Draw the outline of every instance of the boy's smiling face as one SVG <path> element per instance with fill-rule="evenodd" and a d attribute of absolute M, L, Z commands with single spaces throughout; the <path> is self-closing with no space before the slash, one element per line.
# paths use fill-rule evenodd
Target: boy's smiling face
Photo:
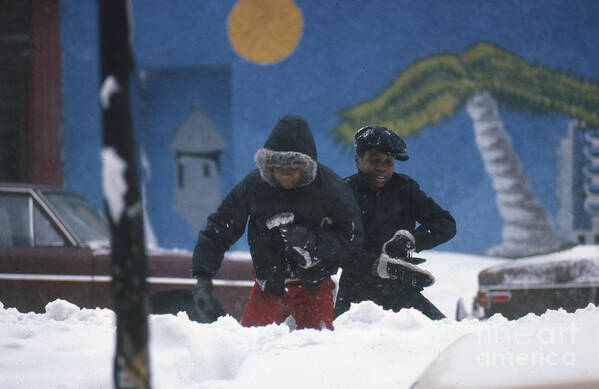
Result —
<path fill-rule="evenodd" d="M 355 156 L 355 164 L 360 172 L 370 175 L 370 187 L 374 190 L 380 190 L 389 181 L 394 171 L 394 163 L 395 159 L 385 153 L 373 149 L 368 149 L 361 159 L 357 153 Z"/>
<path fill-rule="evenodd" d="M 301 178 L 301 173 L 299 168 L 293 167 L 273 167 L 273 176 L 276 181 L 280 184 L 282 188 L 287 189 L 293 189 L 300 182 Z"/>

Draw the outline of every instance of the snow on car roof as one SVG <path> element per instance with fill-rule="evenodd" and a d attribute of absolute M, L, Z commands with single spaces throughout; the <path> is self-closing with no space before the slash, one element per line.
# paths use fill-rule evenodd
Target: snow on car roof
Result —
<path fill-rule="evenodd" d="M 479 284 L 483 286 L 493 285 L 548 287 L 553 285 L 572 286 L 571 284 L 582 285 L 586 283 L 599 283 L 599 245 L 581 245 L 568 250 L 547 254 L 518 259 L 493 266 L 483 270 L 479 275 Z"/>

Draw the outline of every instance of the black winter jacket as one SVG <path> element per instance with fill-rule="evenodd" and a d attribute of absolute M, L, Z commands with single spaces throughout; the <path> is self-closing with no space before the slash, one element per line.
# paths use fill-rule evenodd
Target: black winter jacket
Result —
<path fill-rule="evenodd" d="M 225 251 L 242 235 L 248 221 L 248 240 L 256 280 L 262 291 L 279 296 L 284 293 L 285 280 L 292 275 L 300 280 L 305 288 L 312 289 L 330 275 L 336 273 L 340 264 L 356 246 L 363 243 L 363 232 L 359 210 L 351 189 L 346 182 L 330 169 L 316 162 L 316 149 L 310 130 L 302 119 L 298 122 L 297 117 L 284 117 L 273 130 L 264 147 L 257 152 L 255 159 L 259 168 L 250 173 L 234 187 L 215 212 L 209 216 L 206 228 L 200 232 L 194 251 L 191 273 L 213 276 L 219 268 Z M 283 242 L 278 232 L 267 228 L 266 223 L 269 218 L 281 212 L 292 212 L 295 217 L 295 223 L 303 226 L 316 233 L 316 248 L 312 255 L 321 259 L 319 264 L 309 269 L 301 269 L 285 258 Z M 302 171 L 302 181 L 299 186 L 288 190 L 281 188 L 272 177 L 272 165 L 279 166 L 299 166 Z"/>
<path fill-rule="evenodd" d="M 396 231 L 403 229 L 410 231 L 416 239 L 415 252 L 432 248 L 449 240 L 456 234 L 456 224 L 454 218 L 421 190 L 417 182 L 406 175 L 395 173 L 382 189 L 375 192 L 370 189 L 370 177 L 366 174 L 360 172 L 345 179 L 352 188 L 360 208 L 365 232 L 364 248 L 367 253 L 363 256 L 362 261 L 358 261 L 343 268 L 343 272 L 341 278 L 342 284 L 350 288 L 359 287 L 393 290 L 397 291 L 402 286 L 400 281 L 382 279 L 374 275 L 372 271 L 374 263 L 381 253 L 383 244 L 393 236 Z"/>

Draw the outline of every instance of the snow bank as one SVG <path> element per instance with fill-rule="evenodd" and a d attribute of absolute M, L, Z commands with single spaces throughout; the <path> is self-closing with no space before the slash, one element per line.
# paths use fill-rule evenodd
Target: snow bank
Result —
<path fill-rule="evenodd" d="M 153 388 L 253 389 L 338 388 L 408 388 L 416 382 L 422 387 L 484 388 L 511 385 L 546 385 L 567 381 L 586 382 L 599 388 L 599 336 L 599 308 L 592 306 L 572 313 L 549 311 L 541 316 L 529 315 L 513 322 L 497 315 L 486 321 L 469 320 L 453 321 L 457 299 L 461 296 L 469 302 L 476 292 L 478 271 L 490 265 L 501 264 L 504 259 L 439 252 L 425 252 L 426 261 L 422 266 L 435 274 L 438 282 L 423 293 L 451 319 L 433 322 L 414 309 L 396 313 L 385 311 L 369 301 L 354 306 L 334 321 L 335 331 L 293 330 L 286 324 L 244 329 L 230 316 L 209 324 L 190 322 L 185 314 L 150 316 L 150 363 Z M 58 300 L 47 305 L 45 314 L 21 313 L 0 303 L 0 388 L 68 388 L 113 388 L 112 371 L 115 337 L 115 317 L 112 311 L 104 309 L 81 309 L 65 301 Z M 248 254 L 239 252 L 231 255 L 240 260 L 249 260 Z M 554 255 L 577 257 L 580 252 L 573 251 Z M 530 262 L 544 262 L 539 257 Z"/>
<path fill-rule="evenodd" d="M 150 316 L 150 343 L 151 377 L 154 388 L 258 388 L 263 389 L 298 388 L 409 388 L 442 352 L 457 339 L 467 338 L 448 352 L 444 363 L 451 368 L 435 372 L 432 376 L 442 379 L 461 377 L 459 388 L 481 388 L 488 384 L 497 384 L 508 378 L 510 383 L 530 383 L 536 380 L 599 380 L 599 373 L 594 366 L 599 366 L 599 338 L 595 336 L 599 329 L 599 308 L 592 306 L 572 314 L 561 311 L 551 311 L 541 316 L 530 315 L 514 322 L 496 316 L 485 322 L 470 320 L 459 322 L 447 319 L 437 322 L 431 321 L 415 310 L 404 310 L 398 314 L 384 310 L 370 302 L 355 305 L 335 321 L 335 331 L 291 330 L 286 324 L 244 329 L 232 317 L 225 317 L 212 324 L 190 322 L 185 314 Z M 112 364 L 115 336 L 114 314 L 108 310 L 80 309 L 66 302 L 58 300 L 48 305 L 46 314 L 20 313 L 13 309 L 0 307 L 0 388 L 112 388 Z"/>
<path fill-rule="evenodd" d="M 435 276 L 436 280 L 435 284 L 423 290 L 423 294 L 449 318 L 455 319 L 456 315 L 456 306 L 459 299 L 463 300 L 466 307 L 470 307 L 473 299 L 477 292 L 478 286 L 478 275 L 481 270 L 488 267 L 504 263 L 507 259 L 492 257 L 472 255 L 435 251 L 425 251 L 420 255 L 428 260 L 420 266 L 429 271 Z"/>
<path fill-rule="evenodd" d="M 596 306 L 589 305 L 586 309 L 577 311 L 575 315 L 564 314 L 565 311 L 549 311 L 540 317 L 532 315 L 510 323 L 500 316 L 494 317 L 475 331 L 461 336 L 445 350 L 438 357 L 418 380 L 412 389 L 437 388 L 482 389 L 487 388 L 565 388 L 580 385 L 575 387 L 594 388 L 599 387 L 599 357 L 597 353 L 599 344 L 597 316 L 599 312 Z"/>

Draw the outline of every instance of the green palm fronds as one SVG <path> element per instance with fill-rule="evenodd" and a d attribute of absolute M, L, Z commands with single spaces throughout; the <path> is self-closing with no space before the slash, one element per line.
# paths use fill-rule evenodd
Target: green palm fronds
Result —
<path fill-rule="evenodd" d="M 551 70 L 544 66 L 530 64 L 523 59 L 505 50 L 487 42 L 482 42 L 473 46 L 463 54 L 462 59 L 469 70 L 469 74 L 477 84 L 477 89 L 489 91 L 499 104 L 509 109 L 535 115 L 561 114 L 586 122 L 589 127 L 599 127 L 599 83 L 595 81 L 584 80 L 570 74 Z"/>
<path fill-rule="evenodd" d="M 339 123 L 331 132 L 335 139 L 346 146 L 350 145 L 356 130 L 365 125 L 382 125 L 394 130 L 401 136 L 407 137 L 419 131 L 426 126 L 433 126 L 440 121 L 449 117 L 464 105 L 477 89 L 488 91 L 501 106 L 533 115 L 559 114 L 579 119 L 590 127 L 599 127 L 599 82 L 580 79 L 570 74 L 551 70 L 544 66 L 531 64 L 516 55 L 489 42 L 480 42 L 468 48 L 461 56 L 453 54 L 438 54 L 417 61 L 397 76 L 395 80 L 377 97 L 341 112 Z"/>
<path fill-rule="evenodd" d="M 373 100 L 359 104 L 340 113 L 341 119 L 340 124 L 331 131 L 338 141 L 347 145 L 351 144 L 355 131 L 364 125 L 371 124 L 381 125 L 390 128 L 405 137 L 427 125 L 433 125 L 442 119 L 449 116 L 463 103 L 461 96 L 473 93 L 474 85 L 467 77 L 466 68 L 457 56 L 450 54 L 439 54 L 417 62 L 400 74 L 382 94 Z"/>

